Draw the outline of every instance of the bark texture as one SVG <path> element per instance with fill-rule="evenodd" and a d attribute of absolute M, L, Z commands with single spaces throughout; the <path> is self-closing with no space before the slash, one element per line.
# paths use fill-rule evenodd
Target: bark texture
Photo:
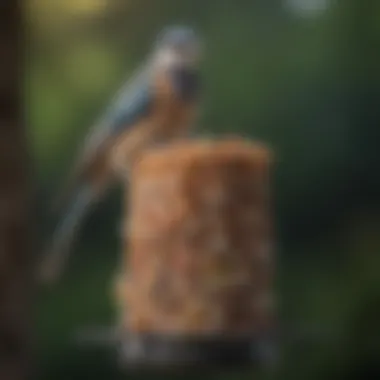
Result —
<path fill-rule="evenodd" d="M 21 68 L 21 14 L 19 4 L 16 0 L 2 0 L 0 6 L 0 167 L 0 177 L 1 181 L 0 192 L 0 380 L 18 380 L 25 379 L 30 375 L 29 324 L 32 317 L 29 309 L 31 282 L 31 251 L 29 238 L 28 207 L 28 157 L 26 153 L 26 138 L 22 120 L 21 98 L 20 94 L 23 88 Z"/>

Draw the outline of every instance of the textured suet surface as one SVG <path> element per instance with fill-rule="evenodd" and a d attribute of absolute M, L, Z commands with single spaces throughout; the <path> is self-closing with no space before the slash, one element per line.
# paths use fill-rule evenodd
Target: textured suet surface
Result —
<path fill-rule="evenodd" d="M 273 242 L 269 189 L 270 163 L 269 153 L 266 148 L 240 140 L 224 140 L 217 142 L 208 141 L 180 143 L 146 152 L 131 173 L 132 180 L 127 206 L 131 217 L 126 220 L 124 237 L 128 242 L 128 249 L 125 253 L 125 271 L 128 275 L 124 282 L 119 278 L 117 284 L 117 291 L 120 297 L 121 312 L 127 308 L 128 312 L 121 317 L 124 328 L 135 333 L 182 334 L 219 334 L 230 336 L 260 333 L 270 328 L 273 321 L 273 296 L 272 291 L 273 259 L 271 247 Z"/>

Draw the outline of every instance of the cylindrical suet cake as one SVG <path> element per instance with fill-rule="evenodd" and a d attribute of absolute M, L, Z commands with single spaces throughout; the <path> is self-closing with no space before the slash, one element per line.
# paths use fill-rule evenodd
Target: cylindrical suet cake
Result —
<path fill-rule="evenodd" d="M 125 250 L 123 275 L 118 282 L 118 289 L 122 329 L 134 337 L 149 337 L 156 342 L 158 336 L 177 342 L 201 340 L 218 340 L 250 342 L 257 336 L 271 329 L 273 318 L 272 300 L 273 262 L 271 247 L 273 243 L 270 191 L 270 174 L 271 154 L 265 146 L 234 138 L 215 141 L 187 141 L 148 151 L 132 169 L 124 228 Z M 161 346 L 158 350 L 161 356 L 163 351 Z"/>

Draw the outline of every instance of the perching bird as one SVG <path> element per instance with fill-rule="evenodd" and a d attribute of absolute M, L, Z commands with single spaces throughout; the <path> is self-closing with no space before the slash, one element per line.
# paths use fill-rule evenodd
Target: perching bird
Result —
<path fill-rule="evenodd" d="M 197 113 L 199 90 L 199 65 L 201 53 L 200 41 L 192 29 L 185 27 L 169 27 L 161 33 L 151 55 L 143 66 L 131 80 L 123 87 L 113 103 L 89 135 L 78 163 L 71 178 L 70 185 L 72 201 L 54 235 L 42 268 L 42 277 L 52 280 L 57 276 L 66 255 L 69 251 L 79 226 L 90 206 L 103 197 L 108 189 L 118 177 L 128 176 L 128 168 L 143 150 L 157 143 L 163 143 L 177 137 L 185 136 L 191 129 Z"/>

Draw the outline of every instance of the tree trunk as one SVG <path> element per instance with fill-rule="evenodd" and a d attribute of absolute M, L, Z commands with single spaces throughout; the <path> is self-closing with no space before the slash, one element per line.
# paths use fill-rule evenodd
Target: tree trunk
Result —
<path fill-rule="evenodd" d="M 31 261 L 28 222 L 28 176 L 25 132 L 23 127 L 20 94 L 22 87 L 22 76 L 19 71 L 21 67 L 20 40 L 21 15 L 18 2 L 14 0 L 2 0 L 0 6 L 0 24 L 1 28 L 0 41 L 0 175 L 1 182 L 0 191 L 0 380 L 15 380 L 24 379 L 30 374 L 29 357 L 29 322 L 31 318 L 31 312 L 29 307 L 31 283 Z"/>

